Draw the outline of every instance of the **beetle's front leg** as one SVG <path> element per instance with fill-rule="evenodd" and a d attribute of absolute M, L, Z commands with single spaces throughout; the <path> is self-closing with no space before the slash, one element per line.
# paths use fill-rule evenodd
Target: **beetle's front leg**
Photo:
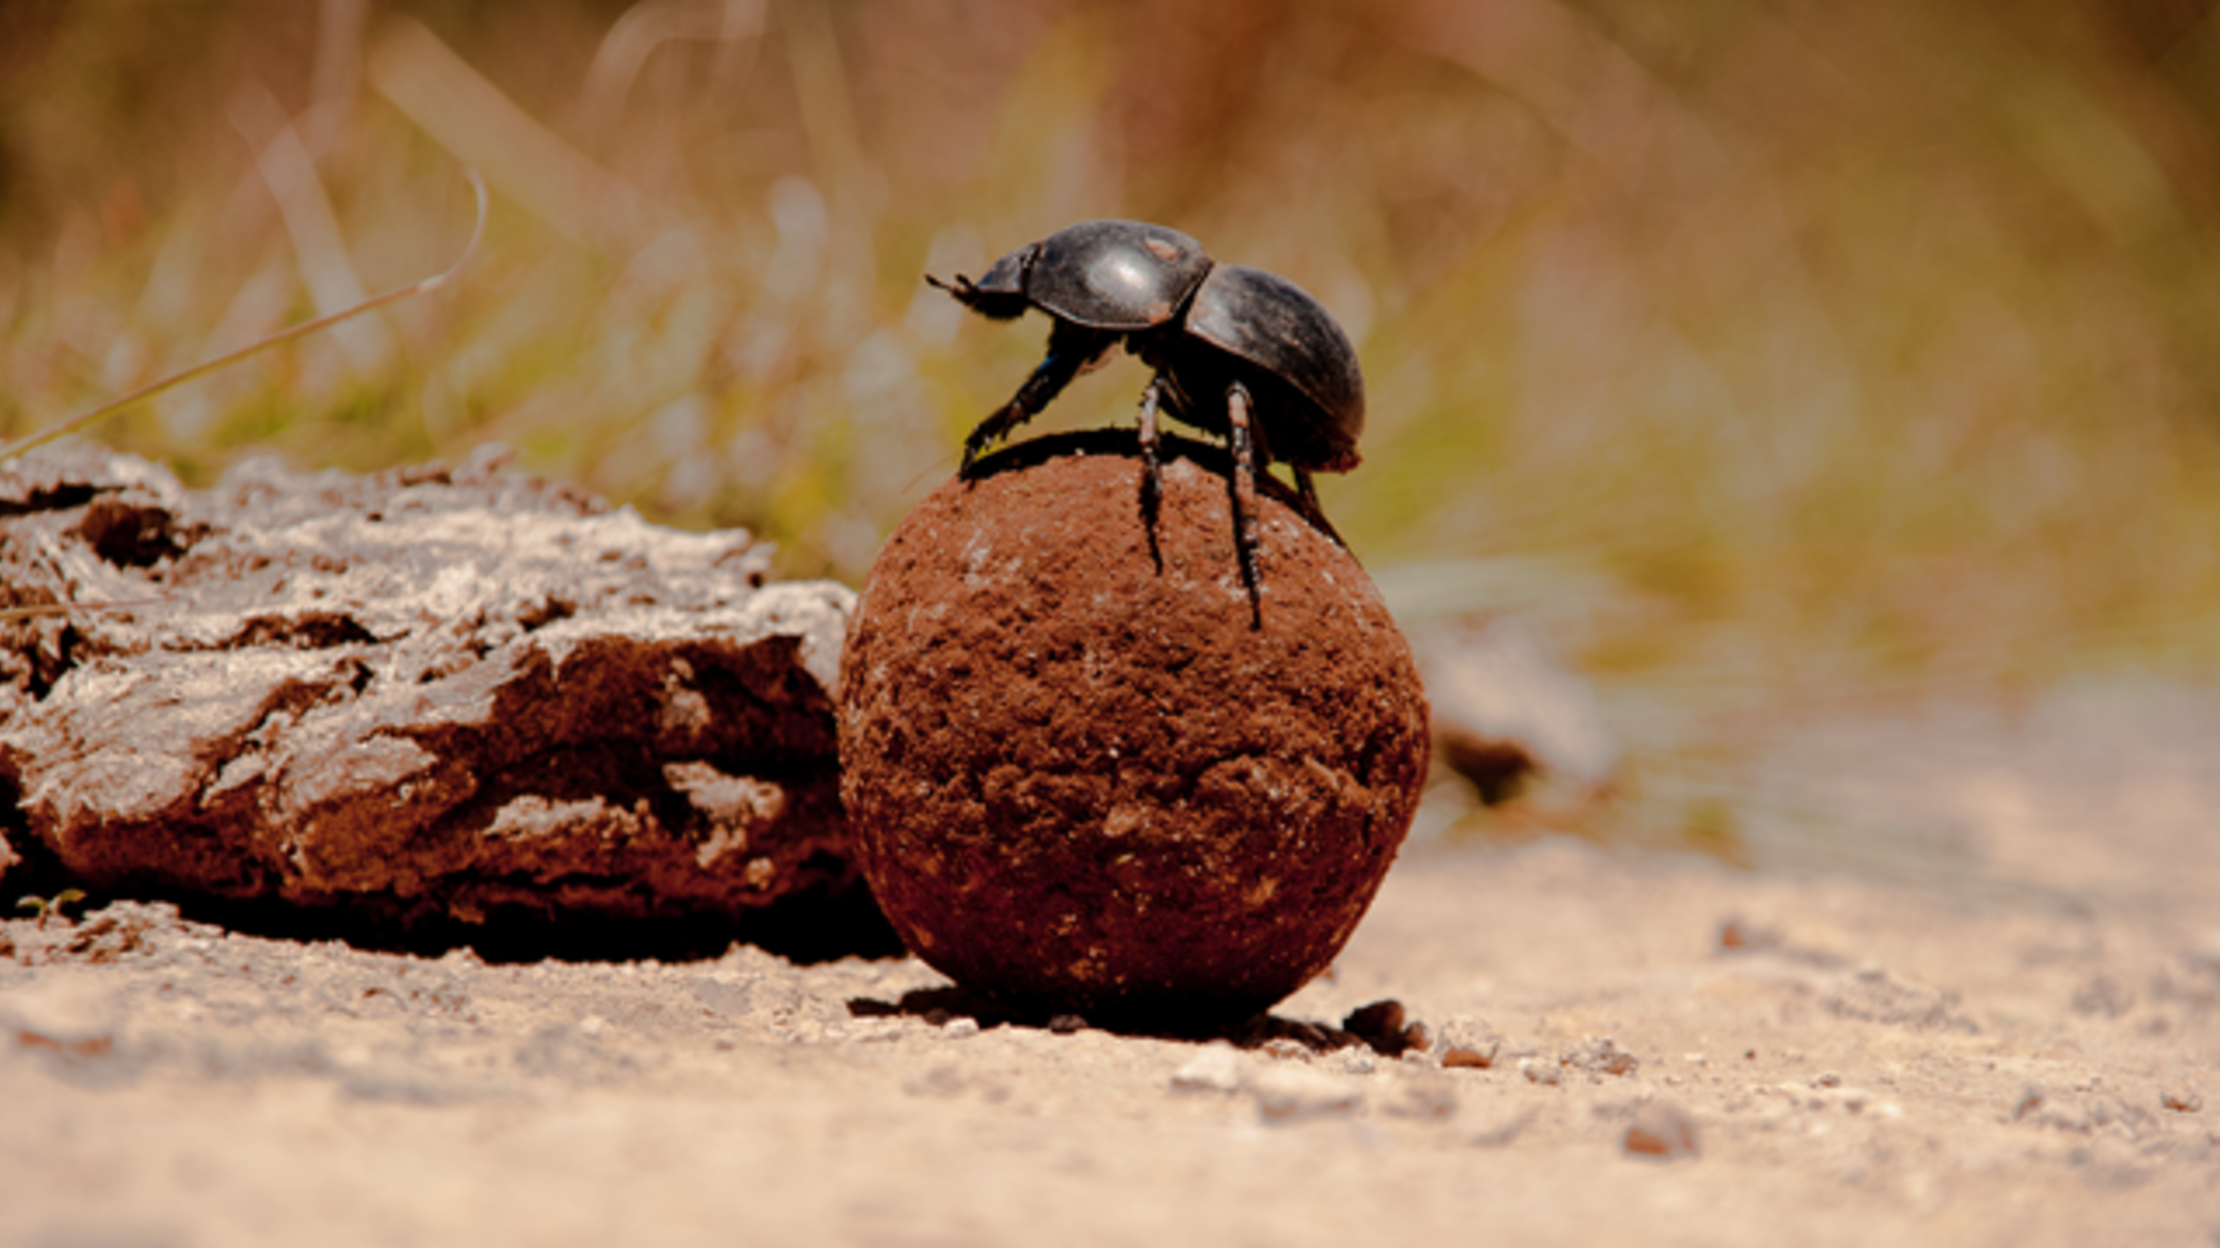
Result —
<path fill-rule="evenodd" d="M 1058 321 L 1050 336 L 1047 355 L 1029 376 L 1010 401 L 978 424 L 967 437 L 958 477 L 972 479 L 977 458 L 985 448 L 1048 406 L 1077 375 L 1102 357 L 1115 343 L 1115 335 Z"/>
<path fill-rule="evenodd" d="M 1229 483 L 1237 560 L 1252 608 L 1252 628 L 1262 629 L 1260 586 L 1256 563 L 1256 538 L 1253 518 L 1257 495 L 1258 454 L 1251 426 L 1251 398 L 1245 387 L 1237 381 L 1229 387 L 1227 397 L 1229 436 L 1234 462 Z"/>

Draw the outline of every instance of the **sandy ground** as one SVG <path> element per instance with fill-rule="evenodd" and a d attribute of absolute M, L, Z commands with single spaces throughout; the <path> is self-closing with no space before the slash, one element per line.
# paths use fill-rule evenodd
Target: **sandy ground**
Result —
<path fill-rule="evenodd" d="M 126 904 L 71 922 L 8 922 L 0 964 L 0 1241 L 8 1244 L 1037 1242 L 1370 1243 L 1441 1234 L 1450 1242 L 2220 1244 L 2220 693 L 2110 686 L 2060 694 L 2012 714 L 1973 706 L 1799 722 L 1751 758 L 1746 799 L 1758 870 L 1550 838 L 1504 847 L 1424 840 L 1409 847 L 1334 973 L 1286 1002 L 1238 1047 L 984 1022 L 918 962 L 853 960 L 800 968 L 747 946 L 709 962 L 487 965 L 465 951 L 430 960 L 241 936 Z M 1487 1067 L 1304 1043 L 1298 1021 L 1328 1022 L 1389 997 L 1435 1032 L 1497 1038 Z M 1626 1147 L 1635 1122 L 1668 1143 L 1686 1128 L 1696 1152 L 1664 1159 Z"/>

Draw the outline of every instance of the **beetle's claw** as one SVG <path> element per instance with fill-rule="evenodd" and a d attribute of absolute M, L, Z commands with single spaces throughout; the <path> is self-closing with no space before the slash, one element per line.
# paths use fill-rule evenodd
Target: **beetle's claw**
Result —
<path fill-rule="evenodd" d="M 1009 409 L 1005 408 L 975 427 L 965 440 L 963 457 L 959 466 L 958 477 L 964 480 L 975 479 L 975 469 L 978 461 L 988 446 L 1005 435 L 1012 422 L 1006 419 Z"/>

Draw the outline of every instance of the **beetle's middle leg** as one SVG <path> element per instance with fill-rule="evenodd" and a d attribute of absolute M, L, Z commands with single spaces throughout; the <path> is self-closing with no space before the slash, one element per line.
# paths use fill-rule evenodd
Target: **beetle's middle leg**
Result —
<path fill-rule="evenodd" d="M 966 438 L 958 476 L 971 479 L 977 458 L 987 445 L 1000 438 L 1045 408 L 1081 373 L 1096 363 L 1115 345 L 1116 336 L 1059 320 L 1050 334 L 1046 358 L 1036 367 L 1009 402 L 979 423 Z"/>
<path fill-rule="evenodd" d="M 1161 457 L 1159 423 L 1159 405 L 1164 381 L 1161 374 L 1151 380 L 1143 394 L 1139 418 L 1139 439 L 1143 468 L 1140 492 L 1140 508 L 1143 525 L 1155 570 L 1161 575 L 1163 563 L 1157 535 L 1157 527 L 1161 498 Z"/>
<path fill-rule="evenodd" d="M 1251 424 L 1251 398 L 1246 388 L 1238 381 L 1229 386 L 1227 397 L 1229 436 L 1234 462 L 1229 484 L 1237 560 L 1252 609 L 1252 628 L 1262 629 L 1260 586 L 1256 563 L 1256 537 L 1254 525 L 1259 467 L 1259 451 Z"/>

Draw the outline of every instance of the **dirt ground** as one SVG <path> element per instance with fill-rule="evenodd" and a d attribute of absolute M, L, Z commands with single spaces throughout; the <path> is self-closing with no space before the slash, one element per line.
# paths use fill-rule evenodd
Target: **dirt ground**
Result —
<path fill-rule="evenodd" d="M 1343 1244 L 1448 1234 L 1450 1242 L 2220 1244 L 2220 692 L 2113 684 L 2058 692 L 2014 711 L 1968 704 L 1793 721 L 1750 758 L 1744 802 L 1758 869 L 1551 838 L 1495 847 L 1423 836 L 1408 848 L 1338 966 L 1229 1046 L 982 1021 L 927 967 L 894 959 L 795 966 L 749 946 L 708 962 L 488 965 L 466 951 L 431 960 L 238 935 L 127 903 L 71 921 L 0 926 L 0 1109 L 0 1242 L 23 1245 L 1133 1242 Z M 1385 997 L 1492 1064 L 1442 1067 L 1439 1050 L 1393 1058 L 1304 1029 Z"/>

